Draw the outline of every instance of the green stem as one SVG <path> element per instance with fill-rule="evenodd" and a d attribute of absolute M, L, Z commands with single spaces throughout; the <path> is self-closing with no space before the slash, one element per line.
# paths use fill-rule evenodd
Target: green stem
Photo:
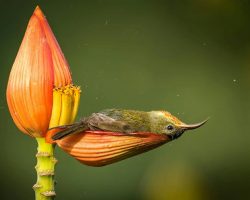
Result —
<path fill-rule="evenodd" d="M 37 181 L 33 188 L 35 192 L 35 199 L 38 200 L 51 200 L 55 199 L 54 180 L 54 171 L 55 165 L 57 161 L 54 156 L 54 145 L 45 142 L 45 138 L 36 138 L 38 145 L 36 157 L 37 157 L 37 164 L 35 168 L 37 172 Z"/>

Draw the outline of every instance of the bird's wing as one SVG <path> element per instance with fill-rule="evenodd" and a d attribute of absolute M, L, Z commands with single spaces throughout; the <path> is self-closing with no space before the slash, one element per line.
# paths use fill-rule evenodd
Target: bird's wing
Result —
<path fill-rule="evenodd" d="M 100 113 L 93 113 L 91 116 L 80 121 L 72 124 L 71 125 L 67 125 L 56 127 L 54 128 L 59 128 L 63 130 L 54 134 L 51 138 L 54 140 L 62 139 L 64 137 L 68 135 L 86 131 L 87 130 L 100 130 L 114 132 L 125 133 L 129 133 L 133 132 L 130 125 L 128 123 L 118 120 L 112 118 L 104 114 Z"/>
<path fill-rule="evenodd" d="M 63 130 L 56 133 L 51 137 L 53 140 L 57 140 L 62 138 L 70 134 L 73 134 L 88 130 L 89 129 L 88 127 L 88 123 L 87 125 L 86 119 L 84 119 L 80 121 L 69 125 L 59 126 L 54 128 L 59 128 Z"/>
<path fill-rule="evenodd" d="M 128 123 L 120 120 L 113 119 L 113 118 L 101 113 L 94 113 L 88 118 L 87 122 L 90 129 L 91 130 L 102 130 L 107 131 L 124 133 L 128 133 L 132 132 L 131 127 Z"/>

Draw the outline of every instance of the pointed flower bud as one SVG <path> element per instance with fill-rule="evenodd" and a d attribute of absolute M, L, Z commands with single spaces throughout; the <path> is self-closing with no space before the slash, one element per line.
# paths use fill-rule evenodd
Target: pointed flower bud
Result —
<path fill-rule="evenodd" d="M 171 140 L 167 135 L 163 134 L 145 133 L 137 133 L 127 134 L 110 132 L 100 131 L 87 131 L 82 133 L 73 134 L 56 141 L 59 147 L 63 149 L 67 153 L 82 163 L 91 166 L 103 166 L 131 157 L 150 150 L 155 148 Z"/>
<path fill-rule="evenodd" d="M 69 70 L 69 66 L 55 37 L 44 15 L 39 7 L 38 6 L 35 10 L 33 15 L 35 15 L 39 21 L 41 26 L 44 31 L 47 43 L 48 43 L 51 51 L 51 55 L 53 63 L 54 77 L 54 86 L 59 87 L 71 84 L 72 82 L 71 74 Z"/>
<path fill-rule="evenodd" d="M 55 114 L 52 114 L 52 110 L 55 110 L 58 106 L 56 102 L 54 102 L 54 95 L 53 91 L 54 87 L 58 88 L 68 86 L 68 90 L 73 90 L 71 75 L 70 73 L 68 64 L 47 21 L 39 7 L 37 7 L 30 19 L 22 42 L 10 73 L 6 94 L 8 106 L 13 119 L 18 128 L 23 132 L 34 137 L 44 137 L 49 127 L 52 115 L 53 119 L 52 126 L 55 121 Z M 77 101 L 70 101 L 72 109 L 76 109 L 73 104 Z M 79 97 L 78 98 L 76 107 L 78 108 Z M 75 93 L 71 91 L 70 95 L 74 95 Z M 58 113 L 59 117 L 62 113 Z M 62 101 L 60 105 L 64 104 Z M 73 111 L 76 113 L 77 110 Z"/>

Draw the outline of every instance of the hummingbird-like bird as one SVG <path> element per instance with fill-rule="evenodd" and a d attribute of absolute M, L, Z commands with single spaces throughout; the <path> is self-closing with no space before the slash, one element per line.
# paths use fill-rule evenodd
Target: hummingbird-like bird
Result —
<path fill-rule="evenodd" d="M 125 134 L 136 133 L 146 133 L 165 134 L 173 140 L 181 136 L 185 131 L 198 128 L 207 122 L 207 119 L 201 122 L 196 124 L 191 124 L 189 125 L 182 122 L 177 118 L 166 111 L 151 111 L 149 112 L 132 110 L 114 109 L 108 109 L 95 113 L 94 113 L 89 116 L 84 118 L 78 122 L 68 125 L 58 127 L 63 129 L 52 136 L 52 140 L 58 140 L 63 138 L 69 135 L 91 130 L 96 131 L 105 131 L 116 132 Z"/>

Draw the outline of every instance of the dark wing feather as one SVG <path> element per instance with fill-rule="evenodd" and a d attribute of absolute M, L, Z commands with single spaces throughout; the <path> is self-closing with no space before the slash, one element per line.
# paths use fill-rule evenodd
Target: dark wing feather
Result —
<path fill-rule="evenodd" d="M 65 130 L 60 131 L 54 135 L 52 137 L 53 140 L 57 140 L 62 138 L 68 135 L 77 133 L 82 132 L 88 130 L 99 130 L 115 132 L 124 133 L 129 133 L 133 132 L 131 126 L 126 122 L 114 119 L 104 114 L 100 113 L 93 113 L 91 116 L 80 121 L 70 125 L 61 126 L 59 127 L 64 129 Z M 59 128 L 58 127 L 54 127 L 57 128 Z"/>
<path fill-rule="evenodd" d="M 66 125 L 57 127 L 54 128 L 63 128 L 64 130 L 58 132 L 54 135 L 52 137 L 53 140 L 57 140 L 62 138 L 70 134 L 73 134 L 88 130 L 89 129 L 87 124 L 85 120 L 81 120 L 80 122 L 77 122 L 70 125 Z"/>
<path fill-rule="evenodd" d="M 129 124 L 126 122 L 114 119 L 104 114 L 100 113 L 93 113 L 89 118 L 87 121 L 90 130 L 101 130 L 114 132 L 127 133 L 131 132 L 131 128 Z"/>

